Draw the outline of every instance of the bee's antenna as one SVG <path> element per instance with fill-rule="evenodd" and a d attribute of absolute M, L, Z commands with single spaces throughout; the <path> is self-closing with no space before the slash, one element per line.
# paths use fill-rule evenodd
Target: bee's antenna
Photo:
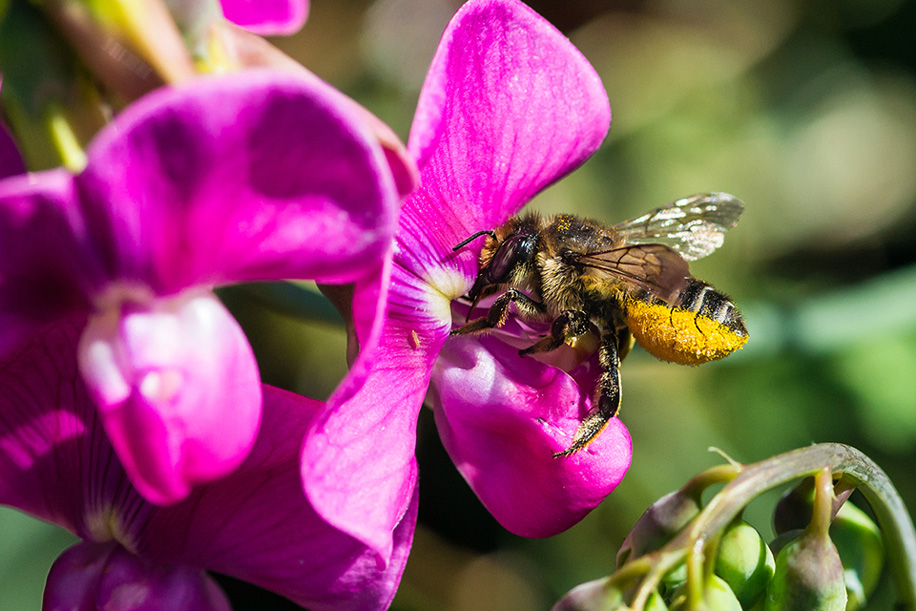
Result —
<path fill-rule="evenodd" d="M 496 235 L 495 231 L 491 230 L 482 230 L 475 233 L 459 243 L 453 247 L 453 252 L 460 249 L 479 237 L 486 235 L 496 240 Z"/>

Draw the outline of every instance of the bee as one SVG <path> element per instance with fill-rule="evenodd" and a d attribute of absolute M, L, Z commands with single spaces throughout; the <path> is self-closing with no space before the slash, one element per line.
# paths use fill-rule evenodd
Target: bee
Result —
<path fill-rule="evenodd" d="M 619 412 L 621 393 L 619 365 L 635 342 L 661 360 L 694 366 L 724 357 L 743 346 L 749 338 L 742 315 L 726 295 L 690 274 L 688 262 L 707 256 L 722 244 L 725 232 L 736 224 L 744 205 L 730 194 L 708 193 L 681 199 L 637 218 L 611 226 L 567 213 L 545 218 L 535 213 L 512 217 L 498 229 L 478 231 L 454 247 L 456 251 L 480 237 L 487 236 L 479 258 L 479 273 L 466 298 L 472 303 L 465 325 L 450 331 L 453 336 L 481 333 L 501 326 L 508 320 L 510 303 L 515 305 L 516 315 L 525 320 L 551 321 L 549 334 L 518 353 L 522 356 L 550 352 L 565 344 L 573 346 L 590 332 L 598 335 L 598 360 L 601 370 L 594 397 L 594 408 L 581 422 L 569 447 L 553 456 L 567 456 L 587 446 Z M 469 316 L 481 300 L 499 293 L 485 316 L 471 321 Z"/>

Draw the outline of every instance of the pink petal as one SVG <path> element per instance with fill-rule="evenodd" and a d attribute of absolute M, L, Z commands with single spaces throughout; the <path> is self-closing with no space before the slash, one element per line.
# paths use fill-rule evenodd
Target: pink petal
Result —
<path fill-rule="evenodd" d="M 594 69 L 565 36 L 525 5 L 514 0 L 472 0 L 463 5 L 446 29 L 423 87 L 407 147 L 416 156 L 421 172 L 421 191 L 406 203 L 404 215 L 419 222 L 440 255 L 449 253 L 452 246 L 474 232 L 499 226 L 539 191 L 584 162 L 600 145 L 610 124 L 610 111 L 607 96 Z"/>
<path fill-rule="evenodd" d="M 44 328 L 16 350 L 0 360 L 0 504 L 10 505 L 75 532 L 80 530 L 82 521 L 86 462 L 82 458 L 93 440 L 91 432 L 95 409 L 86 392 L 76 368 L 75 353 L 79 335 L 85 324 L 85 317 L 77 316 Z M 99 461 L 114 460 L 107 442 L 102 441 L 94 451 Z M 96 490 L 106 489 L 103 476 L 99 478 Z"/>
<path fill-rule="evenodd" d="M 399 195 L 405 196 L 416 188 L 419 178 L 419 173 L 414 160 L 408 153 L 404 145 L 391 127 L 355 101 L 326 83 L 306 68 L 261 37 L 239 28 L 226 28 L 219 32 L 220 42 L 237 57 L 241 65 L 246 68 L 267 67 L 288 72 L 325 89 L 327 94 L 342 106 L 348 107 L 355 115 L 374 135 L 383 150 L 395 180 Z"/>
<path fill-rule="evenodd" d="M 451 253 L 452 247 L 474 231 L 499 225 L 538 191 L 581 163 L 601 143 L 609 123 L 608 101 L 594 70 L 561 34 L 519 2 L 471 1 L 460 10 L 443 38 L 421 98 L 408 148 L 420 157 L 421 187 L 408 198 L 401 217 L 389 303 L 389 319 L 383 331 L 379 350 L 365 373 L 357 372 L 350 381 L 355 391 L 334 396 L 307 438 L 303 451 L 303 480 L 307 494 L 321 517 L 377 550 L 383 561 L 391 551 L 391 529 L 403 512 L 417 479 L 414 455 L 416 416 L 426 392 L 431 367 L 450 327 L 449 301 L 465 292 L 477 272 L 473 252 Z"/>
<path fill-rule="evenodd" d="M 288 35 L 296 33 L 305 23 L 308 14 L 309 4 L 307 0 L 220 0 L 225 17 L 230 21 L 254 33 L 266 36 L 273 35 Z"/>
<path fill-rule="evenodd" d="M 448 322 L 430 316 L 424 303 L 428 289 L 414 277 L 395 268 L 390 288 L 389 314 L 376 351 L 368 354 L 364 364 L 355 366 L 345 391 L 339 391 L 329 400 L 328 407 L 316 419 L 305 440 L 302 455 L 302 477 L 306 494 L 317 512 L 324 520 L 374 549 L 383 562 L 392 554 L 392 532 L 407 508 L 416 486 L 417 470 L 415 455 L 417 416 L 427 389 L 431 367 L 448 332 Z"/>
<path fill-rule="evenodd" d="M 392 528 L 392 552 L 387 568 L 379 568 L 374 551 L 324 522 L 309 506 L 301 488 L 298 454 L 303 433 L 322 405 L 281 390 L 265 387 L 264 421 L 261 434 L 248 460 L 234 473 L 224 479 L 196 490 L 186 502 L 161 510 L 149 523 L 141 548 L 158 559 L 179 559 L 243 579 L 274 591 L 314 611 L 386 609 L 393 598 L 406 563 L 416 521 L 417 497 L 413 490 L 401 519 Z"/>
<path fill-rule="evenodd" d="M 178 565 L 159 564 L 137 556 L 114 542 L 104 543 L 83 542 L 67 550 L 57 559 L 52 567 L 44 594 L 43 608 L 47 611 L 69 609 L 119 611 L 185 611 L 191 609 L 203 611 L 231 611 L 231 606 L 216 582 L 201 569 Z"/>
<path fill-rule="evenodd" d="M 107 433 L 134 485 L 146 499 L 158 504 L 174 503 L 184 498 L 196 484 L 221 477 L 234 470 L 248 454 L 257 433 L 261 408 L 261 390 L 258 370 L 250 346 L 235 320 L 213 294 L 205 292 L 180 295 L 146 304 L 124 303 L 120 309 L 91 317 L 79 348 L 80 371 L 95 398 Z"/>
<path fill-rule="evenodd" d="M 601 502 L 621 482 L 631 462 L 632 448 L 628 430 L 618 418 L 612 419 L 602 433 L 584 449 L 567 457 L 553 459 L 553 454 L 568 447 L 579 423 L 592 404 L 583 388 L 594 388 L 592 384 L 583 384 L 561 370 L 518 355 L 517 350 L 495 338 L 459 338 L 448 340 L 433 371 L 435 417 L 440 436 L 455 465 L 493 516 L 508 530 L 525 537 L 548 537 L 570 528 Z"/>
<path fill-rule="evenodd" d="M 89 296 L 103 281 L 103 272 L 85 240 L 84 224 L 78 212 L 77 198 L 71 176 L 67 172 L 56 170 L 45 172 L 20 175 L 0 181 L 0 242 L 3 246 L 0 256 L 0 357 L 6 354 L 41 326 L 71 312 L 89 312 Z"/>
<path fill-rule="evenodd" d="M 76 179 L 96 250 L 112 279 L 133 280 L 149 286 L 158 294 L 169 294 L 193 286 L 255 280 L 306 278 L 328 283 L 349 283 L 376 266 L 388 251 L 395 228 L 399 199 L 387 160 L 374 134 L 350 105 L 341 103 L 326 85 L 277 71 L 253 70 L 229 76 L 204 78 L 182 88 L 167 88 L 148 95 L 121 113 L 113 124 L 99 134 L 88 151 L 88 168 Z"/>

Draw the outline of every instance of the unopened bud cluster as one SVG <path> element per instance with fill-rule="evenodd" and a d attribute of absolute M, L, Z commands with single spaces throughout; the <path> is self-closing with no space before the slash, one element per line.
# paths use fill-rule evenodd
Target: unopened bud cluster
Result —
<path fill-rule="evenodd" d="M 555 611 L 615 610 L 804 611 L 854 611 L 863 607 L 876 586 L 884 565 L 884 544 L 878 526 L 864 511 L 846 501 L 852 487 L 836 486 L 844 491 L 837 499 L 833 474 L 826 468 L 785 494 L 775 508 L 773 523 L 776 537 L 768 543 L 740 515 L 752 496 L 737 503 L 730 496 L 743 488 L 727 485 L 703 504 L 703 491 L 713 484 L 731 482 L 754 466 L 734 465 L 713 469 L 692 479 L 681 489 L 664 496 L 646 510 L 626 538 L 617 555 L 617 570 L 610 576 L 575 588 L 554 607 Z"/>

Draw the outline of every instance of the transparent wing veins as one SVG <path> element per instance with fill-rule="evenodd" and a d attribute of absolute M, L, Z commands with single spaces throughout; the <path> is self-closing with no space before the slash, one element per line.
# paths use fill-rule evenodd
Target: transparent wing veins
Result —
<path fill-rule="evenodd" d="M 671 304 L 685 288 L 689 272 L 688 264 L 682 256 L 663 244 L 641 244 L 624 246 L 606 251 L 581 254 L 576 257 L 576 263 L 585 267 L 603 272 L 617 279 L 622 279 L 628 284 L 637 286 L 666 301 Z"/>
<path fill-rule="evenodd" d="M 615 229 L 631 244 L 643 244 L 656 243 L 668 246 L 689 262 L 712 254 L 723 242 L 725 232 L 736 224 L 743 209 L 743 203 L 733 196 L 723 193 L 705 193 L 681 199 L 634 219 L 615 225 Z"/>

